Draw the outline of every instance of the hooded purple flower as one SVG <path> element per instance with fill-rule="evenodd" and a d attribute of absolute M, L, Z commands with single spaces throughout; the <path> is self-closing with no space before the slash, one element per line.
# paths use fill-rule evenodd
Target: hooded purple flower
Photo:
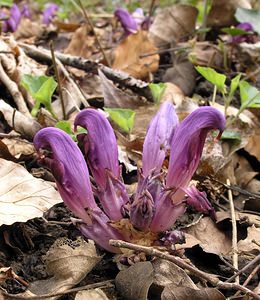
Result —
<path fill-rule="evenodd" d="M 59 7 L 57 4 L 53 3 L 47 3 L 43 12 L 43 22 L 45 25 L 49 25 L 55 16 L 57 11 L 58 11 Z"/>
<path fill-rule="evenodd" d="M 74 141 L 64 132 L 55 128 L 46 128 L 39 131 L 34 138 L 34 144 L 39 154 L 39 162 L 51 170 L 56 180 L 58 189 L 65 203 L 79 219 L 73 219 L 73 223 L 77 225 L 85 236 L 94 240 L 101 246 L 109 251 L 114 252 L 119 251 L 109 245 L 109 239 L 123 239 L 129 241 L 143 241 L 148 239 L 150 244 L 157 244 L 168 246 L 183 236 L 175 231 L 171 230 L 174 223 L 179 216 L 184 213 L 187 204 L 214 217 L 214 212 L 204 192 L 200 192 L 194 187 L 187 187 L 198 165 L 207 133 L 213 129 L 224 130 L 225 122 L 223 115 L 215 109 L 210 107 L 200 108 L 190 114 L 180 125 L 172 103 L 165 102 L 151 122 L 145 139 L 143 153 L 143 167 L 139 172 L 139 179 L 136 193 L 129 198 L 122 180 L 118 159 L 118 155 L 115 135 L 109 123 L 103 114 L 93 109 L 86 109 L 79 113 L 75 120 L 75 127 L 81 126 L 87 129 L 87 134 L 77 136 L 84 147 L 84 154 L 94 180 L 92 186 L 87 165 L 81 152 Z M 166 175 L 162 168 L 165 157 L 170 153 L 170 157 L 168 174 Z M 94 193 L 99 200 L 99 205 L 95 203 Z"/>
<path fill-rule="evenodd" d="M 253 33 L 254 30 L 252 24 L 247 22 L 243 22 L 245 23 L 240 23 L 240 24 L 236 26 L 236 28 L 241 29 L 245 31 L 245 34 L 237 35 L 238 36 L 233 36 L 231 41 L 233 42 L 231 43 L 238 43 L 247 42 L 251 42 L 252 39 L 250 34 L 248 33 Z"/>

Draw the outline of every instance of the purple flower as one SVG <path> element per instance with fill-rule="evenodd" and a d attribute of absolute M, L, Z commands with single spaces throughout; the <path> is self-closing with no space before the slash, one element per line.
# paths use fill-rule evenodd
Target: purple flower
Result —
<path fill-rule="evenodd" d="M 144 13 L 142 8 L 138 8 L 131 14 L 126 10 L 122 8 L 118 8 L 114 13 L 114 14 L 121 24 L 125 31 L 125 35 L 127 36 L 131 34 L 137 33 L 137 31 L 141 28 L 147 30 L 151 24 L 151 19 L 150 17 L 146 17 L 145 18 Z"/>
<path fill-rule="evenodd" d="M 151 244 L 170 246 L 177 241 L 183 239 L 183 235 L 171 229 L 174 223 L 185 211 L 186 206 L 190 205 L 200 211 L 214 217 L 214 211 L 206 197 L 205 193 L 199 191 L 194 187 L 187 187 L 199 163 L 207 133 L 213 129 L 224 130 L 225 120 L 222 114 L 214 108 L 208 107 L 200 108 L 190 114 L 180 125 L 172 103 L 165 102 L 151 122 L 145 140 L 143 150 L 143 168 L 139 170 L 139 177 L 136 193 L 129 198 L 122 180 L 118 159 L 116 139 L 111 126 L 103 114 L 93 109 L 86 109 L 79 113 L 75 120 L 75 127 L 81 126 L 87 129 L 87 134 L 78 135 L 79 145 L 83 145 L 83 151 L 93 177 L 91 181 L 86 162 L 81 152 L 74 141 L 64 132 L 55 128 L 46 128 L 39 131 L 34 138 L 34 144 L 39 156 L 39 162 L 51 170 L 55 178 L 58 189 L 66 205 L 80 219 L 73 219 L 73 223 L 77 226 L 86 237 L 95 240 L 97 244 L 111 252 L 120 251 L 109 245 L 109 239 L 123 239 L 129 241 L 137 241 Z M 163 168 L 163 163 L 170 150 L 169 169 L 167 175 Z M 94 196 L 94 194 L 99 201 L 97 206 Z"/>
<path fill-rule="evenodd" d="M 45 25 L 49 25 L 54 17 L 55 17 L 57 10 L 58 12 L 59 6 L 57 4 L 53 3 L 48 3 L 47 2 L 46 7 L 43 12 L 43 22 Z"/>
<path fill-rule="evenodd" d="M 15 4 L 11 7 L 10 11 L 10 15 L 8 19 L 3 22 L 2 28 L 3 32 L 9 32 L 7 31 L 14 32 L 17 30 L 23 16 L 24 17 L 30 18 L 30 13 L 27 5 L 24 5 L 22 11 L 20 11 L 19 7 Z M 0 16 L 1 18 L 5 18 L 8 17 L 6 13 L 0 12 Z"/>
<path fill-rule="evenodd" d="M 240 35 L 234 36 L 232 37 L 231 42 L 234 43 L 251 42 L 252 39 L 250 34 L 248 33 L 253 33 L 254 30 L 252 24 L 247 22 L 243 22 L 245 23 L 240 23 L 240 24 L 236 26 L 236 28 L 241 29 L 245 31 L 245 33 Z"/>

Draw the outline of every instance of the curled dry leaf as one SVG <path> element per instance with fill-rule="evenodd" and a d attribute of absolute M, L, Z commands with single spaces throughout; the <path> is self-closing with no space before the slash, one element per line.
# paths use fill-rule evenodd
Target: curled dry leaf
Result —
<path fill-rule="evenodd" d="M 2 159 L 0 159 L 0 225 L 7 224 L 5 225 L 10 225 L 16 222 L 25 222 L 30 219 L 42 216 L 44 212 L 54 205 L 62 201 L 58 192 L 53 187 L 53 186 L 43 180 L 34 178 L 27 170 L 18 164 Z"/>
<path fill-rule="evenodd" d="M 215 223 L 208 217 L 206 217 L 201 219 L 198 223 L 186 229 L 185 231 L 193 236 L 200 241 L 200 245 L 203 250 L 208 253 L 212 253 L 217 255 L 222 254 L 220 255 L 225 255 L 229 253 L 231 250 L 231 240 L 221 231 L 217 228 Z M 214 239 L 211 238 L 214 237 Z"/>
<path fill-rule="evenodd" d="M 2 100 L 0 100 L 0 111 L 3 115 L 4 118 L 10 127 L 13 128 L 17 132 L 27 139 L 32 140 L 37 131 L 41 130 L 41 125 L 37 122 L 31 118 L 28 117 L 24 115 L 18 111 L 14 111 L 16 110 L 8 104 Z"/>
<path fill-rule="evenodd" d="M 234 15 L 237 8 L 240 7 L 250 9 L 252 8 L 250 1 L 251 0 L 228 0 L 230 1 L 224 0 L 213 0 L 211 8 L 208 15 L 207 22 L 207 26 L 210 27 L 228 27 L 235 24 L 236 22 Z"/>
<path fill-rule="evenodd" d="M 172 285 L 167 285 L 169 286 L 166 286 L 162 293 L 161 300 L 173 300 L 171 299 L 180 300 L 184 300 L 188 299 L 197 300 L 223 300 L 227 299 L 224 296 L 218 289 L 214 288 L 205 288 L 200 290 L 196 289 L 193 289 L 189 287 L 176 287 Z"/>
<path fill-rule="evenodd" d="M 32 284 L 29 290 L 37 295 L 65 291 L 77 284 L 91 271 L 96 264 L 100 261 L 101 257 L 97 255 L 95 246 L 92 241 L 86 242 L 83 238 L 79 238 L 75 241 L 72 241 L 65 238 L 61 238 L 55 242 L 46 255 L 45 259 L 47 272 L 52 277 L 46 280 L 37 281 Z M 57 297 L 52 297 L 51 300 L 59 298 Z"/>
<path fill-rule="evenodd" d="M 115 50 L 114 56 L 115 56 L 112 68 L 121 70 L 138 79 L 146 79 L 150 73 L 156 72 L 158 68 L 159 62 L 159 55 L 157 54 L 152 55 L 144 57 L 142 55 L 156 52 L 157 50 L 152 41 L 148 37 L 148 32 L 140 30 L 135 34 L 131 34 L 124 40 L 119 44 Z"/>
<path fill-rule="evenodd" d="M 11 155 L 17 159 L 18 159 L 22 156 L 27 156 L 32 155 L 35 151 L 33 144 L 31 143 L 26 140 L 19 138 L 3 138 L 2 141 L 8 148 L 9 151 Z"/>
<path fill-rule="evenodd" d="M 176 43 L 185 38 L 186 39 L 194 32 L 195 28 L 198 11 L 194 6 L 185 5 L 179 4 L 180 5 L 175 5 L 163 9 L 157 14 L 153 23 L 149 31 L 149 35 L 157 47 L 162 47 L 166 48 L 168 44 Z"/>
<path fill-rule="evenodd" d="M 248 140 L 248 144 L 245 146 L 245 150 L 249 153 L 254 156 L 260 161 L 260 132 L 259 128 L 258 130 L 256 129 L 255 135 L 254 133 Z"/>
<path fill-rule="evenodd" d="M 256 228 L 254 225 L 250 227 L 248 227 L 247 232 L 247 238 L 238 242 L 238 251 L 241 253 L 247 253 L 258 254 L 260 250 L 260 228 Z"/>
<path fill-rule="evenodd" d="M 147 298 L 149 289 L 153 281 L 154 271 L 151 262 L 140 262 L 131 266 L 127 269 L 120 271 L 117 276 L 115 280 L 116 288 L 121 297 L 126 300 L 146 300 Z"/>
<path fill-rule="evenodd" d="M 84 300 L 88 299 L 95 300 L 109 300 L 105 293 L 99 288 L 96 289 L 88 290 L 78 292 L 76 295 L 75 300 Z"/>

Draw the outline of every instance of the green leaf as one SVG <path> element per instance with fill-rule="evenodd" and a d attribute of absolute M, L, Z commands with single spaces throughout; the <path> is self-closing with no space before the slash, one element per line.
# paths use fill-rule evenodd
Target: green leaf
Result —
<path fill-rule="evenodd" d="M 150 83 L 149 86 L 150 89 L 155 102 L 158 103 L 160 103 L 160 101 L 165 91 L 167 86 L 166 85 L 165 83 L 160 83 L 154 84 L 156 83 Z"/>
<path fill-rule="evenodd" d="M 260 91 L 256 88 L 248 83 L 249 82 L 242 80 L 244 81 L 240 81 L 239 85 L 240 91 L 241 106 L 240 110 L 242 110 L 246 108 L 260 108 Z"/>
<path fill-rule="evenodd" d="M 225 87 L 226 76 L 223 74 L 217 72 L 213 69 L 208 67 L 205 67 L 197 66 L 196 69 L 203 77 L 214 85 L 216 85 L 219 91 L 225 94 L 226 92 L 226 85 Z"/>
<path fill-rule="evenodd" d="M 109 115 L 110 119 L 120 127 L 124 132 L 128 133 L 132 130 L 134 123 L 135 112 L 134 111 L 129 109 L 111 108 L 104 108 L 104 109 Z"/>
<path fill-rule="evenodd" d="M 224 140 L 236 140 L 241 141 L 241 134 L 238 132 L 231 130 L 227 129 L 226 131 L 225 129 L 221 136 L 221 139 Z"/>
<path fill-rule="evenodd" d="M 239 74 L 231 80 L 230 90 L 229 95 L 230 98 L 232 98 L 234 94 L 238 87 L 240 80 L 242 74 Z"/>
<path fill-rule="evenodd" d="M 35 101 L 35 105 L 32 111 L 32 115 L 35 116 L 38 112 L 39 108 L 41 104 L 45 106 L 48 111 L 53 115 L 53 117 L 57 118 L 55 114 L 52 109 L 51 102 L 52 96 L 57 86 L 57 82 L 52 78 L 54 77 L 42 76 L 35 76 L 27 74 L 25 74 L 22 78 L 21 84 L 24 86 L 27 91 L 31 94 Z"/>
<path fill-rule="evenodd" d="M 55 127 L 60 129 L 67 133 L 67 134 L 71 136 L 71 138 L 75 141 L 77 141 L 77 134 L 86 133 L 87 131 L 86 129 L 79 126 L 77 127 L 77 131 L 75 134 L 73 130 L 72 131 L 71 123 L 68 121 L 64 121 L 64 120 L 56 123 Z"/>
<path fill-rule="evenodd" d="M 246 22 L 250 23 L 253 27 L 255 32 L 256 31 L 259 35 L 260 33 L 260 10 L 253 10 L 242 8 L 238 7 L 235 14 L 235 19 L 236 17 L 237 21 L 241 23 Z"/>
<path fill-rule="evenodd" d="M 223 32 L 228 34 L 232 36 L 245 35 L 250 34 L 250 33 L 242 29 L 238 28 L 233 28 L 227 27 L 229 28 L 222 28 L 221 31 L 223 31 Z"/>
<path fill-rule="evenodd" d="M 11 7 L 13 4 L 13 0 L 3 0 L 1 1 L 0 2 L 0 6 L 6 6 Z"/>

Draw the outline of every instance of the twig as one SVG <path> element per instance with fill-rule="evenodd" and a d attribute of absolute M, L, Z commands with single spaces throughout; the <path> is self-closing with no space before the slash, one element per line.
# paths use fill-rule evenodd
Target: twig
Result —
<path fill-rule="evenodd" d="M 232 191 L 229 188 L 228 190 L 228 197 L 230 205 L 231 218 L 232 226 L 232 250 L 233 254 L 232 257 L 233 261 L 233 265 L 235 269 L 238 269 L 238 256 L 237 237 L 237 231 L 236 220 L 234 204 L 233 199 Z M 239 283 L 239 276 L 236 276 L 235 280 L 238 285 Z M 227 179 L 227 185 L 230 186 L 230 181 L 231 180 Z"/>
<path fill-rule="evenodd" d="M 2 290 L 2 294 L 7 297 L 11 299 L 35 300 L 49 298 L 57 296 L 59 296 L 67 294 L 84 290 L 86 290 L 98 288 L 104 288 L 113 287 L 114 280 L 113 280 L 102 281 L 104 282 L 95 283 L 91 284 L 80 287 L 69 289 L 65 291 L 53 293 L 44 294 L 42 295 L 30 296 L 26 297 L 21 295 L 10 294 Z"/>
<path fill-rule="evenodd" d="M 230 290 L 231 289 L 239 290 L 251 296 L 255 299 L 260 300 L 260 296 L 255 293 L 249 289 L 239 284 L 234 283 L 224 282 L 218 279 L 216 275 L 214 275 L 201 271 L 195 267 L 190 265 L 182 260 L 181 258 L 175 257 L 171 255 L 158 250 L 152 247 L 143 246 L 134 244 L 119 240 L 110 240 L 109 242 L 112 246 L 121 248 L 125 248 L 137 251 L 143 252 L 151 256 L 155 256 L 172 262 L 184 269 L 186 269 L 196 276 L 205 280 L 209 282 L 214 286 L 220 289 Z"/>
<path fill-rule="evenodd" d="M 9 78 L 2 65 L 1 60 L 0 62 L 0 81 L 5 85 L 7 89 L 10 93 L 19 111 L 24 114 L 28 117 L 32 118 L 32 117 L 26 105 L 23 97 L 21 93 L 18 88 L 17 84 Z"/>
<path fill-rule="evenodd" d="M 156 0 L 151 0 L 151 3 L 150 4 L 148 16 L 151 17 L 153 13 L 154 7 Z"/>
<path fill-rule="evenodd" d="M 80 69 L 93 74 L 98 74 L 98 68 L 105 74 L 107 78 L 115 82 L 124 87 L 129 89 L 146 98 L 148 101 L 153 102 L 153 98 L 149 86 L 149 84 L 133 77 L 124 72 L 120 71 L 114 70 L 100 63 L 96 63 L 96 62 L 79 57 L 68 55 L 63 54 L 55 51 L 55 56 L 64 64 L 75 68 Z M 47 64 L 51 63 L 51 59 L 50 52 L 47 50 L 37 48 L 23 43 L 19 43 L 19 46 L 21 46 L 26 54 L 33 59 L 39 62 Z"/>
<path fill-rule="evenodd" d="M 58 70 L 56 61 L 54 51 L 53 45 L 53 41 L 51 41 L 50 44 L 50 48 L 51 54 L 54 70 L 56 77 L 58 85 L 59 92 L 61 104 L 62 107 L 63 119 L 66 120 L 66 114 L 64 101 L 63 94 L 59 72 Z"/>
<path fill-rule="evenodd" d="M 81 1 L 82 0 L 78 0 L 78 2 L 80 6 L 84 16 L 86 20 L 90 26 L 100 50 L 106 63 L 109 67 L 111 66 L 107 56 L 106 55 L 104 50 L 98 37 L 94 27 L 92 21 L 83 5 Z"/>
<path fill-rule="evenodd" d="M 242 285 L 243 286 L 247 286 L 248 284 L 251 280 L 256 274 L 260 268 L 260 265 L 257 265 L 253 270 L 245 281 Z M 240 295 L 240 291 L 237 291 L 234 296 L 236 296 Z"/>
<path fill-rule="evenodd" d="M 229 283 L 230 282 L 239 275 L 244 272 L 255 264 L 259 261 L 260 261 L 260 254 L 257 256 L 251 261 L 247 264 L 241 269 L 236 273 L 228 279 L 224 282 L 226 283 Z"/>

